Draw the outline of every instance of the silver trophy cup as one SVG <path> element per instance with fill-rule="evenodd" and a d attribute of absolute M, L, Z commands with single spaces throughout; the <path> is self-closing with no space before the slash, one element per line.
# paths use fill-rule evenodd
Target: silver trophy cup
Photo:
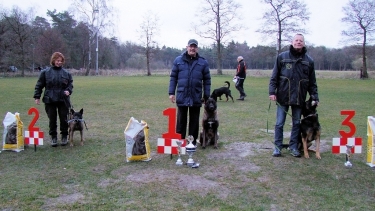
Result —
<path fill-rule="evenodd" d="M 189 156 L 188 160 L 187 161 L 187 165 L 190 167 L 192 167 L 195 163 L 192 157 L 192 156 L 196 151 L 196 146 L 192 143 L 194 139 L 195 138 L 191 135 L 189 135 L 187 139 L 187 140 L 189 143 L 186 147 L 186 151 Z"/>
<path fill-rule="evenodd" d="M 176 140 L 176 144 L 178 145 L 178 158 L 176 162 L 177 167 L 178 166 L 182 166 L 183 164 L 183 162 L 181 158 L 181 148 L 183 141 L 181 140 Z"/>
<path fill-rule="evenodd" d="M 351 154 L 351 150 L 353 147 L 354 146 L 346 145 L 347 149 L 346 150 L 346 161 L 344 165 L 348 168 L 351 168 L 352 167 L 352 163 L 350 161 Z"/>

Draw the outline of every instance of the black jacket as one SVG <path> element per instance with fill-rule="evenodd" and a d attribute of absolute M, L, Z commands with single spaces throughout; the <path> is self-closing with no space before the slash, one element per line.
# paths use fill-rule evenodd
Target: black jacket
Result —
<path fill-rule="evenodd" d="M 63 102 L 69 101 L 69 96 L 64 95 L 64 91 L 69 91 L 70 95 L 72 94 L 73 90 L 73 81 L 72 77 L 70 73 L 64 69 L 60 67 L 52 67 L 41 71 L 40 75 L 35 87 L 34 99 L 40 99 L 42 92 L 43 88 L 45 88 L 43 99 L 42 99 L 44 103 Z"/>
<path fill-rule="evenodd" d="M 298 53 L 291 44 L 289 51 L 285 51 L 278 55 L 270 80 L 269 87 L 269 95 L 276 95 L 278 104 L 279 103 L 282 105 L 303 105 L 306 99 L 307 91 L 314 100 L 319 101 L 314 65 L 314 62 L 312 58 L 306 54 L 307 51 L 305 47 L 303 48 L 301 53 Z"/>
<path fill-rule="evenodd" d="M 246 77 L 246 65 L 244 61 L 242 60 L 241 60 L 238 62 L 236 76 L 237 76 L 242 79 L 245 79 Z"/>

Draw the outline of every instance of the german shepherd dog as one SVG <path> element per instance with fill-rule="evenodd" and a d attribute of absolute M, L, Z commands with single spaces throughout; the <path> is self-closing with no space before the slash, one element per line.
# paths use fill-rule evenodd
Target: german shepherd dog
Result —
<path fill-rule="evenodd" d="M 216 150 L 218 147 L 218 138 L 219 140 L 218 132 L 219 122 L 217 112 L 217 105 L 216 101 L 212 98 L 210 97 L 205 103 L 204 108 L 204 112 L 202 120 L 202 131 L 200 134 L 200 142 L 203 149 L 205 149 L 206 145 L 211 144 L 209 145 L 213 145 Z"/>
<path fill-rule="evenodd" d="M 81 146 L 83 145 L 84 141 L 83 133 L 84 129 L 83 111 L 83 107 L 79 112 L 74 111 L 74 109 L 70 109 L 70 117 L 68 121 L 69 133 L 69 138 L 70 146 L 73 146 L 73 135 L 75 131 L 79 131 L 80 132 L 81 140 Z"/>
<path fill-rule="evenodd" d="M 218 97 L 221 101 L 222 100 L 221 97 L 224 94 L 226 97 L 226 101 L 228 101 L 228 95 L 232 100 L 234 102 L 233 98 L 231 94 L 231 90 L 229 89 L 230 87 L 230 83 L 229 81 L 225 81 L 225 82 L 227 85 L 228 86 L 224 86 L 214 90 L 213 91 L 211 95 L 211 99 L 212 97 L 217 103 L 217 99 Z"/>
<path fill-rule="evenodd" d="M 316 157 L 317 159 L 321 159 L 320 152 L 320 141 L 321 127 L 318 118 L 317 110 L 316 110 L 318 102 L 314 100 L 311 96 L 308 101 L 305 102 L 305 106 L 302 108 L 302 112 L 303 118 L 301 119 L 300 128 L 302 139 L 302 143 L 304 155 L 305 158 L 309 158 L 308 149 L 308 147 L 312 145 L 312 141 L 315 140 L 316 146 Z"/>

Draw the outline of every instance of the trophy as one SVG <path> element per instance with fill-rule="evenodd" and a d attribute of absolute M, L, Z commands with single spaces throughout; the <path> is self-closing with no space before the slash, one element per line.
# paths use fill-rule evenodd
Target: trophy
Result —
<path fill-rule="evenodd" d="M 182 166 L 183 165 L 183 161 L 181 159 L 181 155 L 180 157 L 181 153 L 181 148 L 183 141 L 184 140 L 176 140 L 176 144 L 178 145 L 178 158 L 176 162 L 177 167 L 178 166 Z"/>
<path fill-rule="evenodd" d="M 353 147 L 354 146 L 346 145 L 347 149 L 346 150 L 346 161 L 344 165 L 349 168 L 353 167 L 352 166 L 352 163 L 350 161 L 351 154 L 351 150 Z"/>
<path fill-rule="evenodd" d="M 186 151 L 189 156 L 188 160 L 187 161 L 187 165 L 192 168 L 195 163 L 192 157 L 192 156 L 196 150 L 196 146 L 194 146 L 192 142 L 193 142 L 194 138 L 192 135 L 190 135 L 187 137 L 187 141 L 190 143 L 186 146 Z"/>

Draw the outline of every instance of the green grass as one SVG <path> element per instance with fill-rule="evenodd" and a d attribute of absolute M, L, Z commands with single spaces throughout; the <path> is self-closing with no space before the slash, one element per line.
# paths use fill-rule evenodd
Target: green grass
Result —
<path fill-rule="evenodd" d="M 218 102 L 218 110 L 220 122 L 220 132 L 219 149 L 215 150 L 209 146 L 205 151 L 199 148 L 193 158 L 202 164 L 198 169 L 190 169 L 185 166 L 179 167 L 175 166 L 176 156 L 171 160 L 170 155 L 156 154 L 156 140 L 167 131 L 167 117 L 162 115 L 163 109 L 176 106 L 168 100 L 168 89 L 169 77 L 163 74 L 156 76 L 90 77 L 74 76 L 74 91 L 71 99 L 75 109 L 84 108 L 84 116 L 88 129 L 85 133 L 85 146 L 79 146 L 79 133 L 75 134 L 75 146 L 51 148 L 47 137 L 44 146 L 38 146 L 35 153 L 32 146 L 26 146 L 24 151 L 18 153 L 7 151 L 0 152 L 0 210 L 229 210 L 373 210 L 375 198 L 374 170 L 366 165 L 367 117 L 375 114 L 374 80 L 347 79 L 338 77 L 318 78 L 318 84 L 320 97 L 319 116 L 322 129 L 322 137 L 329 145 L 333 137 L 339 137 L 339 130 L 348 130 L 340 124 L 345 117 L 339 114 L 341 110 L 355 110 L 356 114 L 353 120 L 357 127 L 356 137 L 363 137 L 363 152 L 352 156 L 353 169 L 344 168 L 345 155 L 332 155 L 329 149 L 322 152 L 322 160 L 318 160 L 311 154 L 309 159 L 291 157 L 284 150 L 285 158 L 271 158 L 273 135 L 265 132 L 268 122 L 272 131 L 275 120 L 275 106 L 273 102 L 269 113 L 268 86 L 269 78 L 264 76 L 248 77 L 244 86 L 248 96 L 244 102 Z M 37 107 L 41 115 L 36 125 L 47 135 L 48 123 L 43 105 L 36 106 L 32 97 L 37 77 L 27 78 L 0 78 L 1 98 L 0 114 L 19 112 L 26 130 L 32 118 L 27 113 L 30 107 Z M 131 116 L 146 121 L 149 126 L 149 137 L 153 160 L 149 162 L 126 162 L 125 151 L 124 130 Z M 231 80 L 232 74 L 222 76 L 212 75 L 212 89 L 223 85 L 224 80 Z M 239 95 L 232 82 L 232 93 L 235 99 Z M 290 132 L 289 117 L 284 130 Z"/>

